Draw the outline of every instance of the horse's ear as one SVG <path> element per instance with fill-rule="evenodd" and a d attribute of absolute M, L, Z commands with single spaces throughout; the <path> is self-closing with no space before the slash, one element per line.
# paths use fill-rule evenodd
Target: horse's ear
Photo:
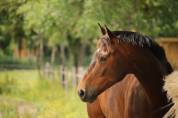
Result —
<path fill-rule="evenodd" d="M 111 40 L 114 36 L 114 35 L 106 25 L 105 24 L 106 33 L 109 37 Z"/>
<path fill-rule="evenodd" d="M 103 35 L 107 34 L 106 33 L 105 27 L 104 29 L 98 22 L 98 24 Z"/>

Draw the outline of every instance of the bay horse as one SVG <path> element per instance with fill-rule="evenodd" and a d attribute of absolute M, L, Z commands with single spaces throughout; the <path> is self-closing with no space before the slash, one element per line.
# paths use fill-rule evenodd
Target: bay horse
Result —
<path fill-rule="evenodd" d="M 83 102 L 87 102 L 87 109 L 89 118 L 162 118 L 166 113 L 173 105 L 172 99 L 167 96 L 167 92 L 163 89 L 164 81 L 165 76 L 171 73 L 173 70 L 166 57 L 164 50 L 153 40 L 150 37 L 139 34 L 141 33 L 126 31 L 110 31 L 107 26 L 103 27 L 99 25 L 103 35 L 99 38 L 96 52 L 95 53 L 87 71 L 84 75 L 78 86 L 78 94 Z"/>

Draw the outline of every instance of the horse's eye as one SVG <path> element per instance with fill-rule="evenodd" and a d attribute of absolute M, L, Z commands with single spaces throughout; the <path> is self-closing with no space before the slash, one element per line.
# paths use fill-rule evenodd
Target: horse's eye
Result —
<path fill-rule="evenodd" d="M 98 58 L 98 59 L 100 63 L 103 63 L 107 60 L 108 56 L 104 55 L 103 57 L 103 55 Z"/>
<path fill-rule="evenodd" d="M 103 49 L 104 50 L 99 50 L 97 54 L 97 55 L 99 62 L 103 63 L 104 62 L 106 61 L 110 54 L 108 51 Z"/>
<path fill-rule="evenodd" d="M 105 62 L 107 60 L 107 56 L 101 56 L 99 59 L 100 62 Z"/>

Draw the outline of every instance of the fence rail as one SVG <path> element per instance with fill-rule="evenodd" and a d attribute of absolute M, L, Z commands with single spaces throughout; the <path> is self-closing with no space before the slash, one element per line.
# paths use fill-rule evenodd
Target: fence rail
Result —
<path fill-rule="evenodd" d="M 72 67 L 68 68 L 68 67 L 61 66 L 61 65 L 57 67 L 54 67 L 49 64 L 47 64 L 41 69 L 43 70 L 40 70 L 43 76 L 48 79 L 58 78 L 60 79 L 60 83 L 67 91 L 69 87 L 76 88 L 78 84 L 78 83 L 83 76 L 85 71 L 85 68 L 83 67 L 77 67 L 79 68 Z M 77 68 L 77 72 L 76 70 Z"/>
<path fill-rule="evenodd" d="M 83 67 L 78 67 L 77 70 L 77 72 L 75 67 L 64 67 L 60 65 L 56 66 L 52 66 L 51 64 L 47 63 L 46 64 L 39 68 L 36 65 L 35 67 L 27 65 L 10 64 L 6 64 L 0 65 L 0 71 L 15 70 L 23 69 L 24 70 L 36 69 L 39 73 L 40 77 L 44 79 L 57 79 L 59 80 L 59 84 L 65 88 L 65 90 L 68 90 L 70 88 L 76 88 L 78 84 L 78 83 L 83 76 L 84 72 L 85 72 L 85 68 Z"/>

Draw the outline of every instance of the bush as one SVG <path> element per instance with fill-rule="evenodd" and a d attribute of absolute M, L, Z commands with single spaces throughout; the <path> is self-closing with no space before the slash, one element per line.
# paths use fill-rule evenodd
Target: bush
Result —
<path fill-rule="evenodd" d="M 1 57 L 0 55 L 0 68 L 1 70 L 8 69 L 33 69 L 37 67 L 37 65 L 35 61 L 34 60 L 26 59 L 14 59 L 13 57 L 9 56 L 5 56 Z"/>

